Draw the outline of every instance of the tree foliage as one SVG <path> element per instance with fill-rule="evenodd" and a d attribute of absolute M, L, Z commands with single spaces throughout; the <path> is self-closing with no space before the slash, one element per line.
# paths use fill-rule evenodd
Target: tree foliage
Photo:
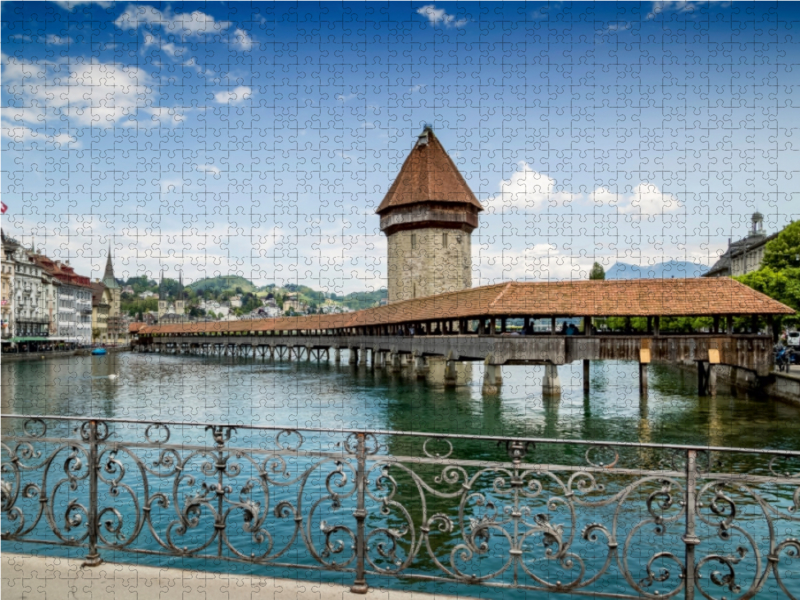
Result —
<path fill-rule="evenodd" d="M 800 268 L 787 268 L 776 270 L 768 266 L 764 266 L 759 270 L 734 278 L 742 283 L 800 312 Z M 800 323 L 800 319 L 795 315 L 784 319 L 785 324 L 795 324 Z"/>
<path fill-rule="evenodd" d="M 598 262 L 594 262 L 589 274 L 589 280 L 605 280 L 605 272 L 603 267 Z"/>
<path fill-rule="evenodd" d="M 776 238 L 766 244 L 762 263 L 762 267 L 769 267 L 775 271 L 779 271 L 785 269 L 800 268 L 800 260 L 797 259 L 800 255 L 800 221 L 796 221 L 787 226 Z"/>

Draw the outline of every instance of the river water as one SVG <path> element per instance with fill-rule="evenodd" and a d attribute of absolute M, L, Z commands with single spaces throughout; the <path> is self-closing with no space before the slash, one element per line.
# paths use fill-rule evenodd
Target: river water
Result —
<path fill-rule="evenodd" d="M 379 370 L 349 366 L 345 352 L 342 365 L 309 361 L 280 362 L 261 359 L 182 356 L 126 353 L 101 357 L 72 357 L 2 364 L 2 413 L 27 414 L 262 425 L 292 428 L 370 429 L 507 436 L 746 447 L 800 450 L 799 408 L 768 399 L 736 393 L 722 385 L 716 398 L 697 397 L 695 373 L 652 364 L 648 398 L 639 400 L 637 363 L 592 362 L 590 394 L 583 394 L 581 363 L 559 367 L 563 391 L 559 400 L 543 398 L 540 390 L 544 367 L 503 367 L 503 385 L 498 396 L 486 397 L 481 394 L 482 364 L 472 364 L 467 385 L 452 389 Z M 501 592 L 476 588 L 450 588 L 449 584 L 413 583 L 414 589 L 500 598 Z M 242 564 L 219 562 L 202 564 L 208 570 L 262 572 Z M 119 560 L 158 564 L 177 564 L 174 560 L 137 555 Z M 471 458 L 504 460 L 475 446 L 464 446 Z M 352 577 L 311 572 L 312 579 L 352 582 Z M 38 551 L 61 555 L 77 552 L 55 546 L 40 546 Z M 265 574 L 306 578 L 295 571 L 264 570 Z M 25 544 L 3 544 L 4 548 L 30 553 Z M 239 438 L 239 447 L 258 446 L 259 440 Z M 497 555 L 482 566 L 491 570 L 503 558 Z M 3 422 L 4 435 L 19 429 L 16 425 Z M 318 480 L 305 491 L 321 490 L 326 483 Z M 388 578 L 381 585 L 412 585 Z M 619 593 L 626 589 L 612 585 L 604 590 Z M 119 499 L 120 510 L 127 510 L 124 494 Z M 397 522 L 397 515 L 388 515 L 387 523 Z M 586 526 L 590 521 L 579 519 L 577 525 Z M 388 445 L 390 454 L 400 447 Z M 800 534 L 795 524 L 794 537 Z"/>
<path fill-rule="evenodd" d="M 560 400 L 543 399 L 541 392 L 542 367 L 503 367 L 503 385 L 498 397 L 485 398 L 481 393 L 482 366 L 474 363 L 469 385 L 452 390 L 420 381 L 347 365 L 346 351 L 341 364 L 309 362 L 272 362 L 259 359 L 227 359 L 128 353 L 103 357 L 76 357 L 2 364 L 2 413 L 109 417 L 352 429 L 359 428 L 493 435 L 789 449 L 800 449 L 799 408 L 776 401 L 733 393 L 723 385 L 715 398 L 697 396 L 695 373 L 651 364 L 650 389 L 646 402 L 638 399 L 638 366 L 634 363 L 593 361 L 590 395 L 583 395 L 581 363 L 559 367 L 563 390 Z"/>

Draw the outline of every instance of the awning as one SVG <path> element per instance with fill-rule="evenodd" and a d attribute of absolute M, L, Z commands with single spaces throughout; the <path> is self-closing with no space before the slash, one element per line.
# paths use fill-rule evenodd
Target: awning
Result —
<path fill-rule="evenodd" d="M 41 342 L 58 342 L 63 341 L 58 338 L 36 337 L 16 337 L 9 340 L 2 340 L 5 341 L 9 341 L 13 343 Z"/>

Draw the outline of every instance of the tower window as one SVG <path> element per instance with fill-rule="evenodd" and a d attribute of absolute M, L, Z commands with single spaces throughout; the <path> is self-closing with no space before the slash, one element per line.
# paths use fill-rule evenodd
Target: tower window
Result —
<path fill-rule="evenodd" d="M 447 233 L 443 233 L 442 236 L 442 246 L 446 248 L 448 244 L 448 235 Z"/>
<path fill-rule="evenodd" d="M 411 237 L 411 246 L 412 250 L 416 250 L 417 248 L 417 239 L 416 234 L 412 234 Z"/>

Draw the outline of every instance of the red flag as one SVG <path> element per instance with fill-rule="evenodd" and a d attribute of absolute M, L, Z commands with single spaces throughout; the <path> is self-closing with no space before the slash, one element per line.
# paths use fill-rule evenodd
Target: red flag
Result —
<path fill-rule="evenodd" d="M 8 208 L 4 203 L 0 201 L 0 214 L 5 214 Z"/>

